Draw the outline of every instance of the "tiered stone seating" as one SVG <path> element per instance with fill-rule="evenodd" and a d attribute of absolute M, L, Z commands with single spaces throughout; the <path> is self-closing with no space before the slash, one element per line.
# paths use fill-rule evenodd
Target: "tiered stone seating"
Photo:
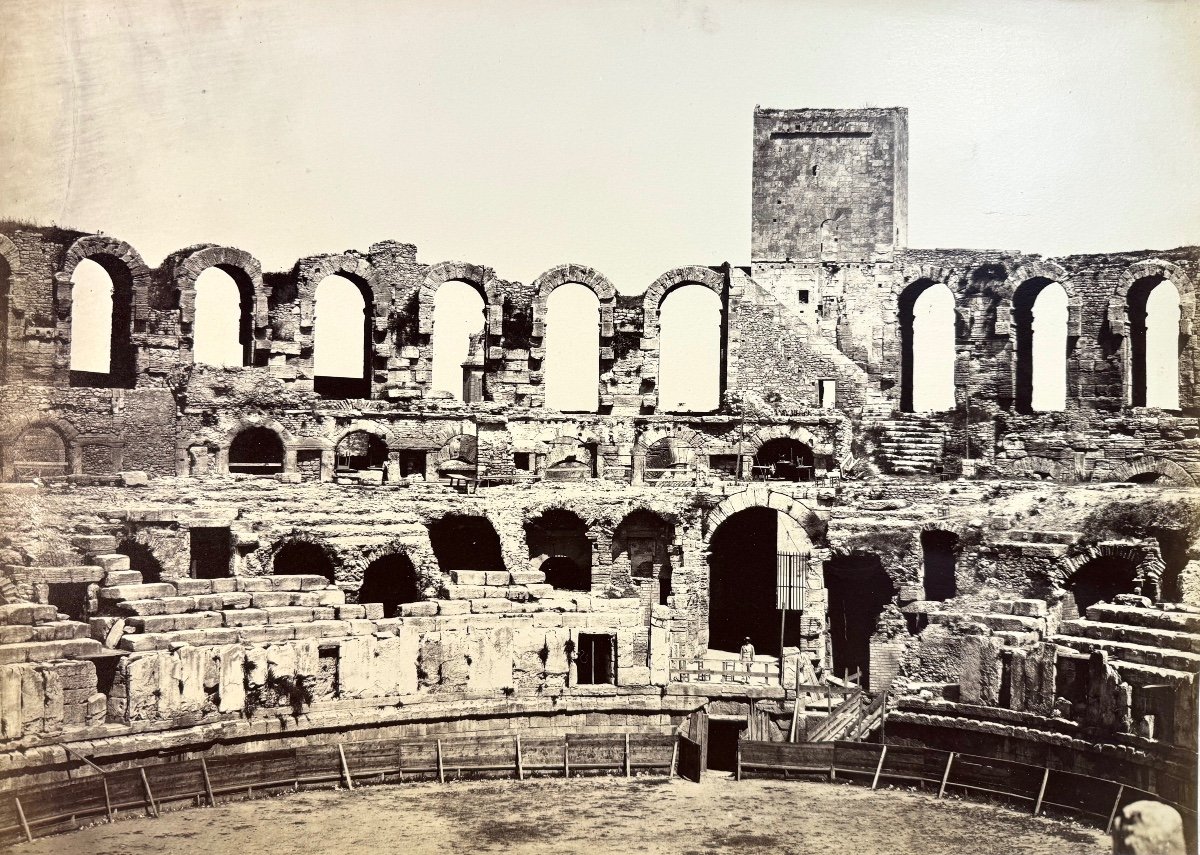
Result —
<path fill-rule="evenodd" d="M 1047 605 L 1043 600 L 1031 599 L 997 600 L 990 604 L 991 610 L 986 612 L 976 611 L 969 612 L 957 611 L 931 611 L 927 613 L 929 624 L 959 625 L 970 623 L 982 625 L 1003 643 L 1010 646 L 1028 646 L 1041 641 L 1047 631 Z"/>
<path fill-rule="evenodd" d="M 117 649 L 132 652 L 165 649 L 184 644 L 193 646 L 270 643 L 303 638 L 342 637 L 376 631 L 373 621 L 383 618 L 383 607 L 378 603 L 359 605 L 346 604 L 344 592 L 321 575 L 289 575 L 211 579 L 181 579 L 149 584 L 142 584 L 139 573 L 109 572 L 99 593 L 101 608 L 107 615 L 93 619 L 93 633 L 103 633 Z M 363 626 L 353 626 L 354 621 L 366 622 Z"/>
<path fill-rule="evenodd" d="M 1145 685 L 1166 680 L 1187 681 L 1200 672 L 1200 610 L 1172 604 L 1160 604 L 1152 607 L 1102 603 L 1087 608 L 1086 618 L 1065 622 L 1052 640 L 1061 647 L 1081 653 L 1104 650 L 1124 680 L 1134 685 Z"/>

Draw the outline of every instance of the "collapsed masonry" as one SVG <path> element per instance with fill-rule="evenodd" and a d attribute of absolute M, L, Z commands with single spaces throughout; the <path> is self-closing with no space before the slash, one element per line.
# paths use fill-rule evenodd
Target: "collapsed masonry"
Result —
<path fill-rule="evenodd" d="M 490 268 L 464 263 L 421 264 L 409 243 L 302 259 L 288 273 L 266 274 L 247 251 L 204 244 L 176 252 L 154 270 L 117 238 L 21 225 L 0 227 L 0 473 L 4 477 L 0 595 L 0 731 L 9 783 L 44 767 L 63 743 L 116 754 L 146 738 L 200 739 L 215 732 L 265 735 L 287 726 L 468 728 L 500 717 L 530 727 L 672 729 L 705 703 L 739 716 L 748 699 L 782 700 L 802 675 L 861 673 L 868 688 L 901 694 L 897 722 L 982 722 L 1001 713 L 1030 740 L 1043 733 L 1194 762 L 1200 609 L 1194 498 L 1200 453 L 1193 318 L 1200 249 L 1046 258 L 1010 252 L 906 248 L 907 138 L 905 110 L 756 110 L 752 264 L 678 267 L 632 297 L 583 264 L 558 265 L 528 285 L 500 280 Z M 675 411 L 659 397 L 663 301 L 679 288 L 705 288 L 720 297 L 720 407 L 710 412 Z M 595 412 L 560 412 L 545 407 L 547 302 L 556 287 L 574 282 L 592 290 L 599 305 Z M 316 289 L 334 274 L 354 283 L 364 300 L 362 377 L 332 378 L 315 374 Z M 435 295 L 452 280 L 478 290 L 486 318 L 464 365 L 463 401 L 432 389 Z M 216 266 L 238 285 L 241 368 L 195 364 L 197 279 Z M 90 260 L 110 276 L 112 324 L 107 372 L 72 370 L 74 272 Z M 1165 391 L 1148 344 L 1153 293 L 1173 295 L 1170 337 L 1178 382 Z M 954 345 L 939 388 L 922 386 L 935 341 Z M 1062 337 L 1061 365 L 1042 368 L 1029 355 L 1050 332 Z M 780 628 L 781 567 L 797 605 Z M 747 635 L 759 654 L 744 677 L 735 663 Z M 1063 301 L 1057 328 L 1040 313 L 1044 294 Z"/>

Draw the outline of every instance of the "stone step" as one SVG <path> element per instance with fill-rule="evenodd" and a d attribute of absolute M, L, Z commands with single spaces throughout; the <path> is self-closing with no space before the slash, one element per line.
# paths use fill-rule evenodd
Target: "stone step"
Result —
<path fill-rule="evenodd" d="M 479 586 L 486 585 L 497 586 L 508 585 L 510 581 L 510 574 L 506 571 L 450 570 L 449 575 L 453 583 L 463 585 L 470 585 Z"/>
<path fill-rule="evenodd" d="M 129 585 L 141 585 L 144 581 L 140 572 L 127 570 L 121 571 L 109 571 L 104 575 L 103 584 L 106 587 L 113 587 Z"/>
<path fill-rule="evenodd" d="M 1151 609 L 1106 603 L 1100 603 L 1089 607 L 1086 611 L 1087 618 L 1092 621 L 1127 625 L 1181 632 L 1200 633 L 1200 615 L 1187 612 L 1162 609 Z"/>
<path fill-rule="evenodd" d="M 1095 650 L 1103 650 L 1114 660 L 1190 673 L 1200 673 L 1200 654 L 1195 654 L 1143 645 L 1060 634 L 1051 639 L 1054 643 L 1085 653 L 1090 653 Z"/>
<path fill-rule="evenodd" d="M 77 565 L 33 566 L 21 566 L 9 565 L 10 574 L 27 578 L 46 584 L 81 584 L 98 583 L 103 579 L 104 570 L 97 566 L 82 563 Z"/>
<path fill-rule="evenodd" d="M 983 624 L 994 631 L 1029 633 L 1044 633 L 1046 629 L 1046 622 L 1044 618 L 1040 618 L 993 612 L 929 612 L 929 623 L 948 624 L 967 622 Z"/>
<path fill-rule="evenodd" d="M 25 662 L 45 662 L 78 658 L 82 656 L 95 655 L 103 652 L 103 645 L 89 638 L 79 638 L 71 640 L 62 640 L 5 645 L 0 645 L 0 665 L 17 664 Z"/>
<path fill-rule="evenodd" d="M 1080 537 L 1079 532 L 1038 530 L 1010 529 L 1007 533 L 1008 539 L 1012 541 L 1037 543 L 1074 544 Z"/>
<path fill-rule="evenodd" d="M 184 614 L 132 617 L 126 619 L 126 626 L 138 632 L 151 633 L 162 633 L 180 630 L 211 629 L 220 628 L 224 626 L 221 612 L 196 612 Z"/>
<path fill-rule="evenodd" d="M 99 599 L 110 601 L 137 600 L 172 597 L 176 595 L 176 590 L 174 586 L 168 583 L 149 583 L 145 584 L 123 585 L 101 588 L 99 592 Z"/>
<path fill-rule="evenodd" d="M 130 560 L 128 556 L 120 553 L 107 553 L 105 554 L 96 554 L 91 556 L 91 563 L 101 567 L 107 572 L 130 571 Z"/>
<path fill-rule="evenodd" d="M 71 640 L 90 637 L 87 625 L 76 621 L 56 621 L 33 625 L 24 625 L 0 626 L 0 645 L 19 644 L 65 640 Z"/>
<path fill-rule="evenodd" d="M 1062 623 L 1061 630 L 1063 634 L 1084 638 L 1114 641 L 1150 647 L 1157 647 L 1191 653 L 1200 654 L 1200 634 L 1091 621 L 1086 619 L 1078 619 Z"/>
<path fill-rule="evenodd" d="M 12 604 L 0 605 L 0 626 L 27 625 L 34 625 L 52 622 L 58 620 L 58 612 L 56 607 L 52 605 L 29 603 L 14 603 Z"/>
<path fill-rule="evenodd" d="M 117 538 L 111 535 L 99 534 L 77 535 L 71 538 L 72 545 L 83 552 L 89 554 L 110 554 L 116 551 L 118 544 Z"/>

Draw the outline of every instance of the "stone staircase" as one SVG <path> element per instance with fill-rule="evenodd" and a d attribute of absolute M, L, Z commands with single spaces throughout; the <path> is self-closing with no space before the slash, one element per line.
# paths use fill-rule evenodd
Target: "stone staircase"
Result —
<path fill-rule="evenodd" d="M 923 474 L 940 474 L 943 466 L 945 435 L 943 427 L 933 420 L 915 414 L 896 414 L 893 418 L 873 419 L 868 423 L 881 429 L 882 435 L 879 444 L 879 456 L 887 473 L 902 475 Z"/>

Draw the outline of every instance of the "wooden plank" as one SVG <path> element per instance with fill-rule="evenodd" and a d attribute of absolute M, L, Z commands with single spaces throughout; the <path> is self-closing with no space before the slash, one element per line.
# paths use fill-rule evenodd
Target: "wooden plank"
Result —
<path fill-rule="evenodd" d="M 145 792 L 147 806 L 151 816 L 156 817 L 158 816 L 157 806 L 155 804 L 153 794 L 144 767 L 139 767 L 142 782 Z"/>
<path fill-rule="evenodd" d="M 1050 770 L 1047 765 L 1044 771 L 1038 793 L 1033 810 L 1033 816 L 1038 816 L 1040 812 L 1049 778 Z"/>
<path fill-rule="evenodd" d="M 1105 829 L 1105 833 L 1111 833 L 1116 814 L 1118 810 L 1124 793 L 1125 785 L 1120 784 L 1110 812 L 1108 818 Z"/>
<path fill-rule="evenodd" d="M 629 733 L 624 733 L 624 773 L 626 778 L 631 777 L 631 765 L 630 746 Z"/>
<path fill-rule="evenodd" d="M 516 772 L 518 780 L 524 780 L 524 772 L 522 764 L 522 759 L 521 738 L 518 733 L 515 738 Z"/>
<path fill-rule="evenodd" d="M 939 799 L 943 798 L 945 790 L 951 771 L 952 766 L 955 758 L 955 752 L 950 752 L 944 772 L 942 776 L 941 782 L 937 798 Z"/>
<path fill-rule="evenodd" d="M 201 766 L 204 784 L 210 807 L 215 807 L 216 804 L 206 759 L 201 758 Z"/>
<path fill-rule="evenodd" d="M 563 767 L 564 777 L 569 778 L 570 767 L 569 754 L 569 738 L 564 734 L 563 747 L 563 753 L 562 757 L 563 761 Z"/>
<path fill-rule="evenodd" d="M 342 771 L 347 789 L 353 790 L 354 786 L 351 774 L 346 759 L 342 744 L 338 743 L 337 747 Z"/>
<path fill-rule="evenodd" d="M 871 787 L 872 790 L 876 790 L 882 769 L 888 750 L 888 746 L 884 745 L 880 754 L 872 782 Z"/>
<path fill-rule="evenodd" d="M 436 742 L 437 775 L 439 783 L 444 783 L 445 781 L 442 752 L 442 743 L 440 738 Z"/>
<path fill-rule="evenodd" d="M 20 820 L 21 825 L 25 835 L 27 842 L 33 842 L 33 837 L 23 809 L 19 797 L 14 797 L 14 802 L 15 808 Z"/>
<path fill-rule="evenodd" d="M 111 821 L 113 817 L 113 811 L 107 778 L 103 775 L 101 779 L 103 786 L 104 795 L 106 810 L 106 817 Z"/>

